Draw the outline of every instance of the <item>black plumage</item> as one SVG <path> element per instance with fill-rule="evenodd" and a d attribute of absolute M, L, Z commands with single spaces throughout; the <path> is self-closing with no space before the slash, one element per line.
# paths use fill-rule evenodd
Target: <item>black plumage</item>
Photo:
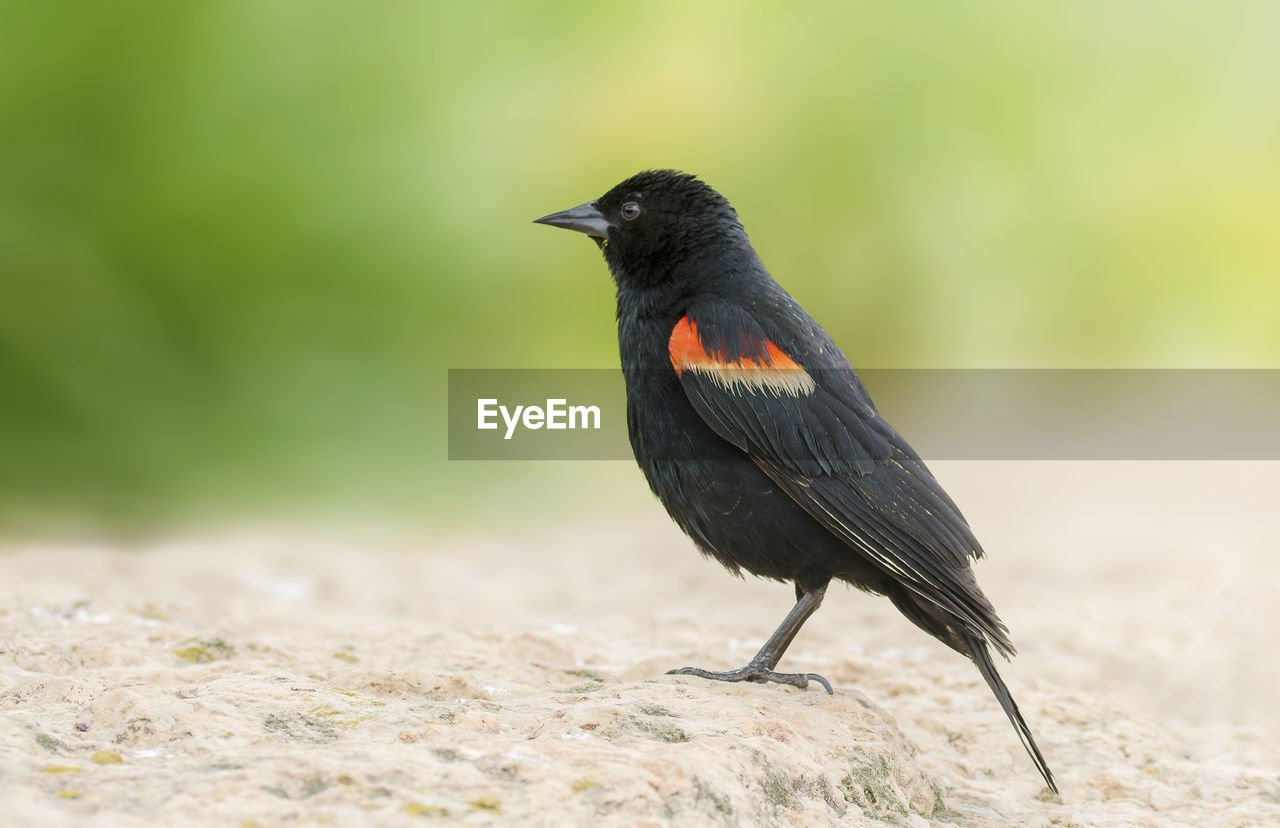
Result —
<path fill-rule="evenodd" d="M 984 555 L 966 520 L 911 447 L 880 415 L 848 360 L 825 332 L 769 275 L 750 244 L 736 212 L 722 196 L 692 175 L 653 170 L 631 177 L 595 201 L 537 220 L 586 233 L 599 243 L 616 284 L 620 355 L 627 388 L 629 433 L 635 456 L 654 493 L 699 549 L 732 570 L 794 583 L 798 603 L 750 664 L 729 673 L 687 667 L 675 672 L 723 680 L 776 681 L 802 687 L 813 680 L 832 690 L 821 675 L 775 673 L 774 667 L 806 619 L 817 609 L 832 578 L 887 596 L 910 621 L 975 662 L 1049 787 L 1056 792 L 1055 780 L 990 656 L 990 647 L 1007 658 L 1015 652 L 1007 630 L 975 580 L 970 561 Z"/>

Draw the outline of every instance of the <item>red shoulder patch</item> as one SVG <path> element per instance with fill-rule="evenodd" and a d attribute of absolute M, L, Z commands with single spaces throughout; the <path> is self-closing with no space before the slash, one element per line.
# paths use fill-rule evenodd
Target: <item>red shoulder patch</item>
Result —
<path fill-rule="evenodd" d="M 669 352 L 672 365 L 679 376 L 688 370 L 707 376 L 723 388 L 730 391 L 768 391 L 775 395 L 806 396 L 813 393 L 816 385 L 810 375 L 772 341 L 765 340 L 763 350 L 768 356 L 768 361 L 750 357 L 731 360 L 724 353 L 706 350 L 697 332 L 696 322 L 683 315 L 673 330 L 669 340 Z"/>

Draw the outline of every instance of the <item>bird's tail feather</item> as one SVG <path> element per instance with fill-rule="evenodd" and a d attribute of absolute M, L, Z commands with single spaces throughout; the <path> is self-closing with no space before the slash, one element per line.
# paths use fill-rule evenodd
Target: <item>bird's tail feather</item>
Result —
<path fill-rule="evenodd" d="M 992 658 L 987 644 L 982 638 L 966 634 L 964 637 L 969 647 L 972 659 L 1014 727 L 1025 749 L 1050 789 L 1056 794 L 1058 790 L 1054 777 L 1038 747 L 1017 705 L 999 674 Z"/>

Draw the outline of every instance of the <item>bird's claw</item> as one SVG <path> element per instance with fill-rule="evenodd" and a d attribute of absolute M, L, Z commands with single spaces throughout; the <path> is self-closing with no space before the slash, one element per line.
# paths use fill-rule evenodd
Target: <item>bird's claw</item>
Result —
<path fill-rule="evenodd" d="M 774 682 L 806 689 L 810 681 L 820 683 L 829 695 L 834 695 L 832 686 L 827 679 L 817 673 L 780 673 L 749 663 L 747 666 L 734 671 L 720 672 L 691 667 L 678 668 L 667 671 L 667 675 L 690 675 L 707 679 L 732 682 L 751 681 L 761 683 Z"/>

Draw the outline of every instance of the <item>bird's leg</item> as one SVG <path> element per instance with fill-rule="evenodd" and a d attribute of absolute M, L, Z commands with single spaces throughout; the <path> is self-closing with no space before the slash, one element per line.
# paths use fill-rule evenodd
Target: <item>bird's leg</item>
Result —
<path fill-rule="evenodd" d="M 774 682 L 805 688 L 811 680 L 822 685 L 829 694 L 833 694 L 832 686 L 823 676 L 812 673 L 796 673 L 790 674 L 774 672 L 774 668 L 805 622 L 820 607 L 826 588 L 826 583 L 814 590 L 804 590 L 797 584 L 797 602 L 777 629 L 753 658 L 746 666 L 735 671 L 719 672 L 690 667 L 669 670 L 668 674 L 692 675 L 709 679 L 735 682 L 739 681 Z"/>

